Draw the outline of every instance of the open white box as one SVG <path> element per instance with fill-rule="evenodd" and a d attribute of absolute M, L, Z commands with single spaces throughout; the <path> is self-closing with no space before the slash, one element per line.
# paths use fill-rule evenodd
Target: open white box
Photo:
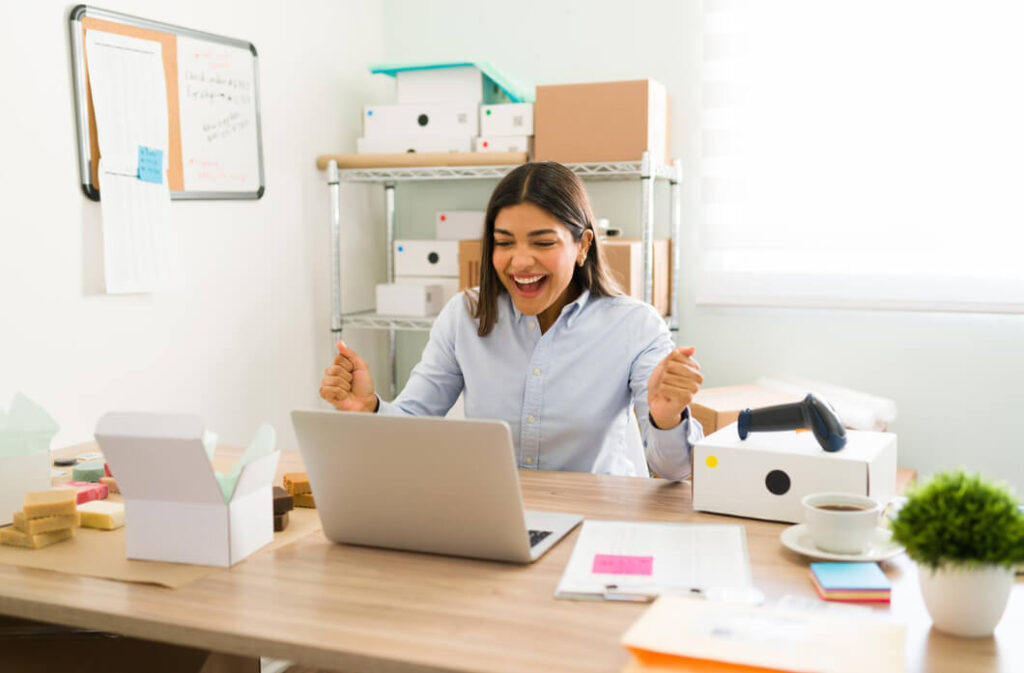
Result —
<path fill-rule="evenodd" d="M 242 469 L 230 500 L 226 502 L 202 441 L 204 429 L 201 419 L 195 416 L 142 413 L 109 413 L 101 418 L 96 428 L 96 438 L 122 493 L 126 511 L 126 556 L 132 559 L 153 560 L 228 567 L 269 543 L 273 537 L 273 511 L 272 482 L 280 454 L 276 450 L 245 465 Z"/>
<path fill-rule="evenodd" d="M 0 458 L 0 526 L 13 523 L 13 513 L 23 510 L 24 494 L 35 491 L 47 491 L 51 488 L 50 465 L 50 450 L 42 450 Z"/>
<path fill-rule="evenodd" d="M 812 432 L 751 432 L 746 440 L 739 440 L 737 424 L 732 423 L 704 438 L 693 448 L 693 506 L 695 510 L 777 521 L 800 523 L 805 519 L 800 500 L 807 494 L 819 492 L 844 492 L 870 496 L 885 505 L 895 494 L 897 463 L 897 435 L 890 433 L 846 430 L 847 444 L 841 451 L 830 453 L 820 447 Z"/>

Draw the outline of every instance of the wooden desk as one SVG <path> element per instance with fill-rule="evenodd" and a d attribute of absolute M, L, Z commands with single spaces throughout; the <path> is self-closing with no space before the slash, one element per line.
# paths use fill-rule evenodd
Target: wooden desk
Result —
<path fill-rule="evenodd" d="M 177 590 L 116 582 L 0 565 L 0 613 L 29 619 L 100 629 L 143 638 L 244 655 L 261 655 L 348 671 L 557 671 L 616 672 L 627 661 L 618 639 L 646 607 L 640 604 L 555 600 L 552 595 L 577 537 L 575 532 L 535 564 L 524 566 L 330 544 L 320 533 L 285 547 L 261 554 Z M 965 641 L 933 632 L 919 594 L 914 565 L 903 555 L 885 567 L 894 583 L 892 612 L 909 622 L 907 649 L 908 671 L 965 672 L 1024 671 L 1024 589 L 1019 581 L 995 638 Z M 521 477 L 527 507 L 579 512 L 588 517 L 625 520 L 720 522 L 737 520 L 727 517 L 694 513 L 690 507 L 691 490 L 688 483 L 556 472 L 522 472 Z M 785 525 L 742 519 L 746 527 L 755 584 L 772 600 L 788 594 L 813 598 L 806 559 L 783 548 L 778 538 Z M 297 453 L 284 452 L 280 472 L 300 469 Z"/>

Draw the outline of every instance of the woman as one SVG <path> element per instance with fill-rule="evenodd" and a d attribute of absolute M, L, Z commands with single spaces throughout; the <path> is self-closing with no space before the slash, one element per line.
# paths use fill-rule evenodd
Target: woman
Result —
<path fill-rule="evenodd" d="M 429 341 L 404 390 L 391 404 L 378 399 L 367 364 L 341 341 L 333 364 L 325 370 L 319 394 L 339 410 L 443 416 L 463 392 L 466 417 L 502 419 L 511 427 L 517 462 L 521 468 L 566 470 L 623 475 L 648 476 L 648 466 L 661 476 L 679 480 L 689 473 L 691 445 L 702 437 L 701 425 L 689 416 L 688 405 L 703 379 L 692 347 L 674 347 L 666 324 L 651 306 L 622 295 L 605 272 L 587 195 L 577 175 L 558 163 L 528 163 L 513 170 L 497 185 L 487 206 L 479 291 L 462 292 L 447 303 L 432 327 Z M 634 405 L 644 442 L 635 441 Z"/>

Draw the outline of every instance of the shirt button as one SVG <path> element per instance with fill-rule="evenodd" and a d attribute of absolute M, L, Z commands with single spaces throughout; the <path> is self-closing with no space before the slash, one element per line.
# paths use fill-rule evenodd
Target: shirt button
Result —
<path fill-rule="evenodd" d="M 532 415 L 531 415 L 527 417 L 527 421 L 528 423 L 532 423 L 535 421 L 535 417 Z"/>
<path fill-rule="evenodd" d="M 530 321 L 529 326 L 532 329 L 537 327 L 537 325 L 535 321 Z"/>
<path fill-rule="evenodd" d="M 525 459 L 525 463 L 527 464 L 531 464 L 533 463 L 533 459 L 532 457 L 528 457 Z"/>
<path fill-rule="evenodd" d="M 539 376 L 541 372 L 539 368 L 535 368 L 533 371 L 533 373 L 535 376 Z"/>

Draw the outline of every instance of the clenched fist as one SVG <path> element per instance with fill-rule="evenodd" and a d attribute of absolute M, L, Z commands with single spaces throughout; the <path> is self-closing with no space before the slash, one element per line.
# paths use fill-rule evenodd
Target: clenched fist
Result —
<path fill-rule="evenodd" d="M 377 410 L 378 402 L 368 365 L 356 353 L 345 345 L 343 341 L 337 341 L 338 354 L 333 362 L 324 372 L 319 393 L 322 398 L 341 411 L 373 412 Z"/>
<path fill-rule="evenodd" d="M 658 428 L 666 430 L 676 427 L 681 421 L 681 415 L 703 382 L 700 366 L 693 357 L 696 348 L 689 346 L 676 348 L 663 359 L 653 371 L 648 383 L 648 402 L 652 419 Z"/>

